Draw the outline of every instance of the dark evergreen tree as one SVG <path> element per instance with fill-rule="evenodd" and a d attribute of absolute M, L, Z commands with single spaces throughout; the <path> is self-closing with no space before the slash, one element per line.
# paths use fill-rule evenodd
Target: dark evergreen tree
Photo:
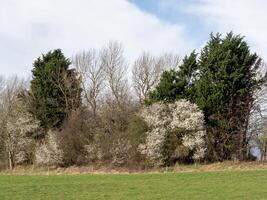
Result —
<path fill-rule="evenodd" d="M 149 94 L 149 99 L 145 102 L 150 103 L 151 103 L 159 101 L 172 102 L 178 99 L 184 98 L 187 99 L 192 100 L 195 98 L 194 83 L 197 76 L 197 72 L 198 66 L 196 58 L 197 58 L 197 55 L 194 50 L 190 55 L 191 56 L 186 56 L 183 60 L 183 64 L 180 66 L 178 71 L 172 69 L 168 71 L 163 72 L 159 83 L 153 91 Z"/>
<path fill-rule="evenodd" d="M 255 91 L 259 89 L 265 81 L 265 76 L 260 79 L 257 73 L 261 65 L 261 59 L 255 54 L 250 53 L 249 47 L 242 36 L 229 33 L 224 39 L 218 34 L 215 36 L 211 35 L 211 39 L 202 51 L 199 59 L 200 73 L 200 77 L 196 84 L 197 95 L 196 102 L 199 106 L 204 111 L 207 125 L 208 143 L 210 159 L 215 160 L 231 159 L 235 158 L 241 160 L 245 159 L 247 154 L 247 143 L 248 145 L 247 134 L 248 124 L 251 110 L 253 105 Z"/>
<path fill-rule="evenodd" d="M 63 54 L 60 49 L 56 49 L 58 50 L 51 51 L 39 58 L 34 62 L 32 72 L 33 78 L 31 82 L 31 87 L 32 99 L 30 107 L 30 111 L 35 115 L 39 121 L 40 119 L 41 127 L 47 130 L 48 128 L 59 127 L 67 116 L 69 112 L 79 107 L 81 103 L 81 95 L 80 82 L 77 78 L 76 72 L 72 69 L 69 70 L 70 62 Z"/>
<path fill-rule="evenodd" d="M 197 104 L 204 112 L 207 130 L 207 143 L 208 149 L 207 151 L 208 159 L 213 160 L 237 159 L 242 160 L 246 159 L 248 139 L 247 134 L 250 115 L 255 99 L 255 92 L 260 89 L 266 81 L 266 75 L 260 76 L 259 70 L 263 61 L 255 54 L 251 53 L 248 45 L 240 35 L 234 35 L 232 32 L 227 34 L 224 39 L 219 34 L 211 36 L 210 40 L 201 52 L 202 53 L 197 61 L 197 56 L 194 51 L 189 57 L 185 57 L 183 64 L 178 71 L 172 70 L 163 73 L 159 85 L 151 92 L 147 102 L 152 103 L 156 101 L 174 101 L 183 98 Z"/>

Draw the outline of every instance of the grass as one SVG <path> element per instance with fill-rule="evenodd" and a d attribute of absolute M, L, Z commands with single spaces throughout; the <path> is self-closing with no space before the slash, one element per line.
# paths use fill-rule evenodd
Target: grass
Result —
<path fill-rule="evenodd" d="M 219 199 L 229 199 L 233 200 L 237 199 L 248 200 L 252 200 L 267 199 L 267 170 L 242 171 L 206 172 L 167 173 L 122 174 L 104 174 L 70 175 L 52 175 L 48 176 L 42 175 L 0 175 L 0 200 L 13 199 L 19 200 L 42 199 L 48 200 L 59 199 L 88 199 L 92 200 L 111 199 L 117 200 L 122 199 L 128 200 L 135 199 L 176 199 L 205 200 L 210 199 L 214 200 Z"/>

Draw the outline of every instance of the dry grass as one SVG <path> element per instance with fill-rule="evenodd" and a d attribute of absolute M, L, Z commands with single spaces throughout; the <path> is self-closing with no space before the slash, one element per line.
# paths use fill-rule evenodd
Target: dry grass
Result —
<path fill-rule="evenodd" d="M 203 172 L 222 171 L 241 171 L 260 170 L 267 170 L 267 162 L 256 162 L 258 161 L 250 162 L 246 162 L 230 161 L 227 161 L 223 162 L 219 162 L 210 164 L 206 164 L 186 165 L 177 165 L 174 167 L 174 171 L 177 172 Z"/>
<path fill-rule="evenodd" d="M 90 174 L 129 174 L 134 173 L 132 174 L 145 173 L 153 173 L 176 172 L 176 173 L 183 172 L 202 172 L 225 171 L 240 171 L 263 170 L 267 170 L 267 162 L 242 162 L 224 161 L 226 162 L 221 162 L 209 164 L 180 165 L 177 165 L 173 167 L 157 168 L 150 169 L 131 168 L 133 169 L 126 168 L 110 167 L 88 166 L 79 167 L 75 166 L 64 168 L 58 168 L 50 167 L 50 168 L 30 166 L 20 166 L 16 167 L 13 171 L 9 170 L 4 170 L 0 171 L 0 175 L 67 175 Z"/>
<path fill-rule="evenodd" d="M 56 167 L 58 168 L 52 167 L 47 167 L 25 166 L 19 166 L 12 170 L 4 170 L 0 171 L 0 175 L 68 175 L 89 174 L 121 174 L 142 173 L 157 173 L 161 171 L 160 169 L 149 169 L 131 168 L 133 169 L 119 167 L 103 166 L 73 166 L 64 168 Z"/>

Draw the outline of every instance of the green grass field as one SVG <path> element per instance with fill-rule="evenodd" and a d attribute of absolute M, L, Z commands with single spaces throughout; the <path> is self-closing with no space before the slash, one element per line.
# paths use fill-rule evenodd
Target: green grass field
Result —
<path fill-rule="evenodd" d="M 129 174 L 91 175 L 72 175 L 38 176 L 30 176 L 4 175 L 0 176 L 0 200 L 11 199 L 19 200 L 40 199 L 50 200 L 55 199 L 102 199 L 121 199 L 125 200 L 138 199 L 190 199 L 205 200 L 210 199 L 214 200 L 219 199 L 243 199 L 253 200 L 260 199 L 267 199 L 267 170 L 259 171 L 212 172 L 174 173 L 144 174 Z"/>

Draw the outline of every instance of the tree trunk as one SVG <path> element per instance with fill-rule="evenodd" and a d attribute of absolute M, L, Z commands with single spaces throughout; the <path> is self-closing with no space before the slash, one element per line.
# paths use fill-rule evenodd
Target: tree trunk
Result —
<path fill-rule="evenodd" d="M 8 152 L 9 168 L 11 170 L 13 170 L 14 166 L 13 157 L 11 151 Z"/>

